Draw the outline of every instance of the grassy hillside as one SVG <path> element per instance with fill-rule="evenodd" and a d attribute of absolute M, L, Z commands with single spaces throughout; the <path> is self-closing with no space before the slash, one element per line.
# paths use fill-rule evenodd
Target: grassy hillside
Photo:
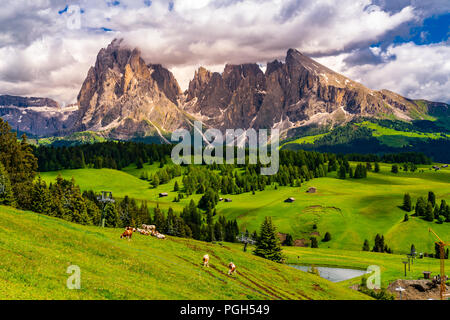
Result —
<path fill-rule="evenodd" d="M 367 297 L 349 289 L 284 265 L 276 264 L 243 252 L 236 246 L 225 244 L 209 244 L 197 241 L 170 237 L 166 241 L 135 234 L 132 241 L 119 239 L 122 229 L 105 229 L 78 225 L 50 217 L 0 206 L 0 299 L 366 299 Z M 69 265 L 78 265 L 81 270 L 81 290 L 70 290 L 66 288 L 66 282 L 69 275 L 66 271 Z M 226 264 L 232 260 L 237 266 L 238 273 L 231 277 L 226 274 Z M 201 265 L 201 258 L 206 252 L 211 256 L 210 269 L 204 269 Z"/>
<path fill-rule="evenodd" d="M 428 121 L 427 124 L 432 128 L 424 128 L 422 123 L 427 121 L 417 121 L 413 123 L 398 121 L 378 120 L 374 119 L 350 123 L 346 125 L 355 129 L 364 128 L 369 129 L 371 133 L 369 135 L 379 141 L 382 145 L 393 148 L 400 148 L 405 147 L 415 141 L 426 141 L 429 139 L 437 139 L 448 138 L 448 132 L 445 125 L 438 121 Z M 337 135 L 341 143 L 348 139 L 347 143 L 355 139 L 348 134 L 342 136 L 341 128 L 336 130 L 332 130 L 326 133 L 312 134 L 282 143 L 281 147 L 289 146 L 291 148 L 296 145 L 313 144 L 318 143 L 323 144 L 327 142 L 321 140 L 325 137 L 329 138 Z"/>
<path fill-rule="evenodd" d="M 230 219 L 237 219 L 242 230 L 247 229 L 251 232 L 258 229 L 265 216 L 272 216 L 275 224 L 280 232 L 289 233 L 296 239 L 309 239 L 313 232 L 319 232 L 321 238 L 327 232 L 331 232 L 332 240 L 318 246 L 339 249 L 360 250 L 365 239 L 369 240 L 371 247 L 376 233 L 384 234 L 388 245 L 396 252 L 406 253 L 413 243 L 419 251 L 434 252 L 427 230 L 430 226 L 442 235 L 450 234 L 450 223 L 439 224 L 427 222 L 419 218 L 411 217 L 409 221 L 403 222 L 405 212 L 400 207 L 405 193 L 410 192 L 414 203 L 419 196 L 426 196 L 430 190 L 435 192 L 438 203 L 443 199 L 450 203 L 450 168 L 436 172 L 425 167 L 425 172 L 403 173 L 394 174 L 390 172 L 391 165 L 382 164 L 380 173 L 368 172 L 368 179 L 337 179 L 335 171 L 325 178 L 315 179 L 305 183 L 300 188 L 280 187 L 276 190 L 270 185 L 264 192 L 257 191 L 255 195 L 248 193 L 237 195 L 226 195 L 234 201 L 230 203 L 220 202 L 217 206 L 217 212 Z M 133 174 L 107 169 L 98 170 L 94 169 L 68 170 L 61 172 L 64 177 L 69 179 L 73 176 L 83 189 L 110 190 L 117 197 L 128 195 L 154 204 L 159 203 L 160 207 L 166 208 L 170 206 L 176 210 L 181 210 L 192 198 L 197 202 L 201 195 L 195 195 L 184 199 L 179 203 L 171 202 L 176 194 L 173 190 L 174 180 L 155 189 L 149 187 L 149 183 L 138 179 L 139 170 L 127 168 Z M 49 182 L 53 181 L 58 172 L 42 173 L 43 178 Z M 318 192 L 314 194 L 305 193 L 310 186 L 316 187 Z M 169 198 L 158 198 L 158 192 L 169 192 Z M 283 203 L 287 197 L 293 197 L 297 200 L 293 203 Z M 313 230 L 313 224 L 317 224 L 317 230 Z M 177 181 L 182 185 L 180 176 Z"/>
<path fill-rule="evenodd" d="M 39 145 L 69 146 L 76 145 L 83 143 L 89 143 L 104 142 L 107 140 L 99 134 L 95 132 L 91 131 L 86 131 L 82 132 L 78 132 L 62 137 L 53 137 L 34 139 L 29 142 Z"/>
<path fill-rule="evenodd" d="M 173 192 L 175 180 L 182 186 L 181 177 L 173 178 L 169 183 L 161 185 L 157 188 L 153 188 L 148 181 L 139 179 L 140 173 L 143 170 L 150 172 L 158 170 L 158 165 L 149 166 L 147 165 L 141 170 L 134 169 L 135 166 L 126 168 L 122 171 L 110 169 L 92 169 L 66 170 L 41 173 L 41 177 L 48 183 L 55 181 L 56 177 L 60 174 L 67 179 L 75 178 L 78 185 L 84 190 L 93 190 L 97 192 L 104 191 L 112 191 L 114 197 L 122 198 L 127 195 L 135 199 L 148 201 L 149 205 L 156 205 L 157 203 L 163 208 L 168 208 L 169 204 L 174 209 L 182 209 L 190 200 L 185 199 L 178 203 L 172 202 L 177 193 Z M 165 198 L 159 198 L 160 192 L 165 192 L 169 193 L 169 197 Z M 200 194 L 193 197 L 198 201 Z"/>

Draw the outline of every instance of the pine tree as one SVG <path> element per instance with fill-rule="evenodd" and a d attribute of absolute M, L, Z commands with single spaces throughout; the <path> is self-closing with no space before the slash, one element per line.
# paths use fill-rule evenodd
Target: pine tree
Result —
<path fill-rule="evenodd" d="M 348 174 L 349 172 L 349 178 L 354 178 L 354 175 L 353 168 L 349 167 Z"/>
<path fill-rule="evenodd" d="M 322 241 L 325 242 L 327 242 L 331 240 L 331 234 L 328 232 L 326 232 L 324 237 Z"/>
<path fill-rule="evenodd" d="M 316 237 L 312 237 L 310 238 L 311 242 L 311 248 L 318 248 L 318 242 Z"/>
<path fill-rule="evenodd" d="M 404 196 L 403 202 L 403 206 L 402 207 L 405 211 L 410 212 L 412 209 L 411 197 L 408 192 Z"/>
<path fill-rule="evenodd" d="M 392 164 L 391 172 L 396 174 L 397 173 L 399 172 L 398 165 L 394 164 L 393 166 Z"/>
<path fill-rule="evenodd" d="M 261 226 L 260 230 L 260 234 L 257 240 L 256 247 L 254 254 L 261 257 L 277 262 L 281 262 L 282 258 L 282 250 L 280 242 L 276 232 L 276 227 L 273 225 L 271 217 L 265 217 L 265 219 Z"/>
<path fill-rule="evenodd" d="M 39 176 L 37 181 L 33 184 L 32 195 L 32 205 L 31 210 L 37 213 L 44 214 L 49 214 L 51 209 L 50 206 L 51 203 L 50 198 L 50 193 L 44 181 Z"/>
<path fill-rule="evenodd" d="M 346 177 L 346 170 L 344 166 L 340 166 L 338 173 L 339 180 L 340 179 L 345 179 Z"/>
<path fill-rule="evenodd" d="M 179 191 L 179 186 L 177 181 L 175 181 L 174 187 L 174 191 L 177 192 Z"/>
<path fill-rule="evenodd" d="M 216 191 L 215 192 L 212 188 L 208 188 L 204 194 L 199 201 L 198 206 L 199 208 L 204 210 L 208 212 L 212 211 L 217 204 L 219 200 L 219 197 Z"/>
<path fill-rule="evenodd" d="M 8 173 L 7 172 L 2 163 L 0 161 L 0 203 L 1 205 L 14 206 L 15 204 L 13 193 Z"/>
<path fill-rule="evenodd" d="M 118 227 L 120 221 L 118 213 L 114 204 L 108 203 L 105 207 L 104 211 L 105 227 Z"/>
<path fill-rule="evenodd" d="M 380 167 L 378 162 L 375 162 L 374 171 L 376 173 L 380 172 Z"/>
<path fill-rule="evenodd" d="M 293 238 L 290 234 L 286 234 L 286 238 L 283 243 L 284 246 L 293 246 L 294 240 L 293 242 Z"/>
<path fill-rule="evenodd" d="M 440 211 L 438 206 L 436 205 L 434 208 L 433 213 L 434 219 L 439 219 L 440 215 Z"/>
<path fill-rule="evenodd" d="M 415 209 L 415 215 L 421 217 L 419 216 L 424 216 L 426 211 L 427 204 L 424 198 L 423 197 L 419 197 L 416 202 Z"/>
<path fill-rule="evenodd" d="M 370 248 L 369 241 L 366 239 L 364 242 L 362 250 L 365 251 L 370 251 Z"/>
<path fill-rule="evenodd" d="M 428 194 L 428 202 L 430 202 L 433 208 L 435 207 L 436 203 L 436 197 L 433 191 L 429 191 Z"/>
<path fill-rule="evenodd" d="M 424 218 L 425 220 L 430 221 L 430 222 L 434 220 L 434 216 L 432 203 L 429 201 L 426 206 L 426 208 Z"/>
<path fill-rule="evenodd" d="M 152 184 L 154 188 L 157 188 L 159 186 L 160 182 L 160 180 L 158 174 L 155 174 L 152 180 Z"/>
<path fill-rule="evenodd" d="M 30 209 L 31 205 L 31 190 L 37 169 L 37 160 L 33 153 L 32 149 L 28 142 L 26 135 L 22 135 L 21 141 L 18 141 L 16 134 L 10 130 L 12 129 L 7 122 L 0 119 L 0 163 L 2 163 L 6 172 L 7 172 L 12 190 L 14 199 L 17 206 L 23 209 Z"/>

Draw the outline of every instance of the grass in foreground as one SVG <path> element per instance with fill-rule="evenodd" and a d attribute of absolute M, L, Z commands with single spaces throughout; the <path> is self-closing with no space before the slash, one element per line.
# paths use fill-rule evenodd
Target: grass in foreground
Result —
<path fill-rule="evenodd" d="M 187 239 L 167 237 L 166 241 L 135 234 L 130 242 L 119 238 L 123 229 L 102 229 L 98 227 L 88 227 L 33 213 L 16 210 L 8 207 L 0 207 L 0 299 L 266 299 L 367 299 L 368 297 L 357 292 L 307 273 L 244 253 L 233 245 L 227 244 L 210 244 Z M 81 290 L 70 290 L 66 288 L 66 282 L 69 275 L 66 271 L 69 265 L 78 265 L 81 269 Z M 226 265 L 230 260 L 236 264 L 238 272 L 236 276 L 228 277 Z M 201 259 L 206 252 L 211 256 L 211 268 L 202 268 Z"/>

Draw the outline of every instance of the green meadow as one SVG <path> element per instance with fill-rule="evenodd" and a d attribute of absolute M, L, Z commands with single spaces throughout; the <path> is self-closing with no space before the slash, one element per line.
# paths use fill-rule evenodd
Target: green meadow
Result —
<path fill-rule="evenodd" d="M 242 252 L 241 248 L 227 243 L 208 243 L 187 239 L 169 237 L 163 241 L 152 237 L 135 234 L 130 242 L 119 237 L 123 230 L 80 225 L 47 216 L 0 206 L 0 299 L 186 299 L 190 300 L 209 299 L 300 299 L 368 299 L 368 297 L 339 284 L 332 283 L 317 276 L 297 270 L 286 265 L 279 264 Z M 81 290 L 69 290 L 66 284 L 70 275 L 66 270 L 74 264 L 80 268 Z M 237 265 L 237 273 L 231 277 L 227 273 L 227 265 L 231 260 Z M 202 257 L 205 253 L 210 255 L 210 268 L 202 267 Z"/>
<path fill-rule="evenodd" d="M 427 222 L 420 218 L 410 216 L 409 221 L 403 222 L 405 212 L 401 208 L 404 194 L 408 192 L 412 196 L 413 204 L 420 195 L 426 197 L 429 191 L 435 192 L 438 204 L 443 199 L 450 203 L 450 169 L 446 168 L 436 172 L 428 167 L 421 167 L 414 173 L 401 171 L 397 174 L 390 173 L 391 165 L 381 164 L 381 171 L 377 173 L 369 172 L 367 179 L 337 179 L 336 172 L 329 173 L 327 177 L 314 179 L 304 183 L 301 187 L 283 187 L 267 186 L 266 190 L 236 195 L 221 195 L 232 200 L 232 202 L 219 202 L 216 208 L 218 215 L 223 215 L 228 219 L 237 219 L 242 232 L 247 229 L 251 232 L 258 230 L 265 216 L 271 216 L 279 232 L 291 234 L 296 239 L 305 239 L 308 243 L 310 236 L 317 236 L 320 240 L 326 232 L 330 232 L 332 240 L 326 243 L 319 242 L 319 247 L 326 248 L 352 250 L 360 250 L 366 238 L 372 247 L 376 233 L 384 235 L 388 246 L 396 253 L 407 253 L 413 243 L 420 252 L 435 252 L 432 241 L 427 228 L 432 227 L 436 232 L 444 237 L 450 234 L 450 223 Z M 138 178 L 143 170 L 149 172 L 158 170 L 159 166 L 155 164 L 139 170 L 131 166 L 121 171 L 106 169 L 83 169 L 41 173 L 42 178 L 48 182 L 53 181 L 59 173 L 66 179 L 74 177 L 83 190 L 112 191 L 115 197 L 122 198 L 127 195 L 165 209 L 169 207 L 179 211 L 193 199 L 198 202 L 200 195 L 194 195 L 184 199 L 178 203 L 172 202 L 177 193 L 172 190 L 176 180 L 182 186 L 181 177 L 175 178 L 167 184 L 154 188 L 147 182 Z M 317 193 L 307 193 L 308 187 L 317 187 Z M 287 197 L 294 197 L 296 202 L 290 203 L 283 202 Z M 168 192 L 169 196 L 164 198 L 157 196 L 161 192 Z"/>
<path fill-rule="evenodd" d="M 326 133 L 322 134 L 320 134 L 308 136 L 306 136 L 289 141 L 281 145 L 281 148 L 289 144 L 302 144 L 313 143 L 317 140 L 321 138 L 326 135 L 328 134 Z"/>
<path fill-rule="evenodd" d="M 357 127 L 367 128 L 371 130 L 371 136 L 377 139 L 381 144 L 395 148 L 401 148 L 410 145 L 412 141 L 418 141 L 422 140 L 425 141 L 429 139 L 441 139 L 449 136 L 445 133 L 435 132 L 409 131 L 404 131 L 392 128 L 389 128 L 370 121 L 354 122 L 353 124 Z M 281 148 L 285 147 L 291 144 L 296 144 L 300 145 L 305 144 L 313 144 L 318 140 L 327 135 L 333 135 L 334 131 L 320 134 L 304 136 L 296 139 L 285 142 L 281 145 Z M 448 117 L 443 117 L 438 120 L 432 118 L 427 120 L 435 121 L 435 123 L 445 128 L 447 127 Z"/>
<path fill-rule="evenodd" d="M 377 138 L 383 144 L 393 147 L 400 147 L 407 146 L 412 138 L 427 139 L 438 139 L 442 137 L 440 133 L 431 133 L 415 131 L 412 132 L 402 131 L 384 127 L 378 124 L 367 121 L 360 122 L 354 125 L 365 127 L 373 130 L 372 132 L 372 136 Z"/>

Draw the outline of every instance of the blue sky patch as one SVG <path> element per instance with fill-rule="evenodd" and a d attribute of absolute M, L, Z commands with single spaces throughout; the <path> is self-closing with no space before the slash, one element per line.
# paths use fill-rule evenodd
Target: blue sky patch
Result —
<path fill-rule="evenodd" d="M 64 13 L 68 11 L 68 5 L 66 5 L 65 8 L 59 11 L 58 10 L 58 14 L 62 15 Z"/>
<path fill-rule="evenodd" d="M 437 43 L 447 40 L 449 38 L 450 30 L 450 13 L 441 15 L 430 17 L 424 20 L 422 25 L 415 27 L 411 28 L 408 36 L 398 36 L 394 39 L 393 43 L 400 43 L 412 41 L 416 44 L 419 45 Z"/>
<path fill-rule="evenodd" d="M 120 5 L 120 1 L 115 0 L 113 1 L 108 1 L 107 4 L 109 7 L 114 6 L 118 6 Z"/>

